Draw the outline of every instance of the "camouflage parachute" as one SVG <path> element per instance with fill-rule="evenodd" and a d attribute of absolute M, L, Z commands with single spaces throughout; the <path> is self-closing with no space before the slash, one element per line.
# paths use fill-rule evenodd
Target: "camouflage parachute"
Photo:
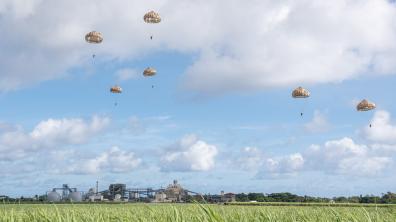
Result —
<path fill-rule="evenodd" d="M 294 98 L 306 98 L 310 96 L 310 92 L 307 90 L 301 87 L 296 88 L 294 91 L 293 89 L 292 96 Z"/>
<path fill-rule="evenodd" d="M 376 105 L 374 103 L 367 101 L 369 100 L 364 99 L 357 105 L 356 109 L 357 107 L 357 111 L 368 111 L 376 108 Z"/>
<path fill-rule="evenodd" d="M 116 86 L 111 87 L 110 90 L 111 93 L 122 93 L 122 88 L 121 87 L 116 85 Z"/>
<path fill-rule="evenodd" d="M 148 77 L 156 75 L 156 71 L 157 72 L 154 68 L 149 67 L 147 68 L 143 71 L 143 75 L 146 77 Z"/>
<path fill-rule="evenodd" d="M 146 13 L 143 18 L 146 23 L 153 23 L 151 24 L 159 23 L 161 22 L 161 18 L 159 14 L 153 11 L 149 11 L 151 12 Z"/>
<path fill-rule="evenodd" d="M 88 33 L 85 36 L 85 40 L 89 43 L 99 44 L 100 43 L 103 41 L 103 37 L 101 33 L 96 31 L 92 31 Z"/>

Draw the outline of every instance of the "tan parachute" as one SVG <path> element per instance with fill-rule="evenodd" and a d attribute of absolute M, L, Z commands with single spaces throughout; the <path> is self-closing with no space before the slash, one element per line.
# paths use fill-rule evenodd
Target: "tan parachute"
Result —
<path fill-rule="evenodd" d="M 143 18 L 146 23 L 152 24 L 156 24 L 161 22 L 161 18 L 159 14 L 153 11 L 149 11 L 149 12 L 145 14 Z M 150 37 L 151 41 L 153 38 L 152 34 Z"/>
<path fill-rule="evenodd" d="M 143 72 L 143 75 L 146 77 L 150 77 L 156 75 L 157 71 L 153 68 L 151 67 L 146 68 Z"/>
<path fill-rule="evenodd" d="M 121 94 L 122 92 L 122 88 L 120 86 L 116 85 L 115 85 L 110 88 L 110 92 L 116 94 Z M 117 98 L 115 102 L 114 101 L 114 106 L 117 106 L 118 105 Z"/>
<path fill-rule="evenodd" d="M 300 86 L 300 87 L 297 88 L 292 91 L 292 97 L 297 99 L 302 98 L 308 98 L 310 96 L 310 92 L 306 89 L 305 89 Z M 303 109 L 301 106 L 301 111 L 300 115 L 303 116 Z"/>
<path fill-rule="evenodd" d="M 116 85 L 112 87 L 111 86 L 110 91 L 112 93 L 122 93 L 122 88 L 119 86 Z"/>
<path fill-rule="evenodd" d="M 93 44 L 98 44 L 102 42 L 103 41 L 103 37 L 101 33 L 96 31 L 92 31 L 88 33 L 85 36 L 86 43 L 87 42 Z M 92 57 L 95 58 L 95 54 L 93 54 Z"/>
<path fill-rule="evenodd" d="M 357 106 L 357 108 L 356 106 L 357 111 L 367 111 L 372 110 L 376 108 L 376 105 L 373 103 L 365 99 L 363 99 Z"/>
<path fill-rule="evenodd" d="M 149 11 L 149 12 L 145 14 L 143 18 L 146 23 L 150 23 L 154 24 L 159 23 L 161 22 L 161 18 L 159 14 L 153 11 Z"/>
<path fill-rule="evenodd" d="M 143 76 L 147 77 L 151 77 L 155 75 L 156 75 L 157 71 L 153 68 L 151 67 L 146 68 L 143 72 Z M 152 85 L 152 88 L 154 88 L 154 85 Z"/>
<path fill-rule="evenodd" d="M 101 33 L 96 31 L 92 31 L 88 33 L 85 36 L 85 40 L 89 43 L 98 44 L 102 42 L 103 41 L 103 37 Z"/>
<path fill-rule="evenodd" d="M 308 98 L 310 96 L 310 92 L 308 90 L 301 87 L 296 88 L 294 91 L 293 89 L 292 96 L 294 98 Z"/>
<path fill-rule="evenodd" d="M 365 99 L 363 99 L 356 107 L 357 111 L 368 111 L 372 110 L 376 108 L 376 105 L 373 103 Z M 371 129 L 372 125 L 372 124 L 370 124 L 369 126 Z"/>

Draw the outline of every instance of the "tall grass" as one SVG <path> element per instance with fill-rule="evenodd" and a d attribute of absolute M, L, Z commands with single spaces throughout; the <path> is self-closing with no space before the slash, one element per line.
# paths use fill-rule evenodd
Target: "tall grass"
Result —
<path fill-rule="evenodd" d="M 353 207 L 307 206 L 303 207 L 299 206 L 230 206 L 210 205 L 188 204 L 120 204 L 116 205 L 112 204 L 71 204 L 47 205 L 35 204 L 31 205 L 25 204 L 20 205 L 16 204 L 4 204 L 0 209 L 0 221 L 13 222 L 37 221 L 44 222 L 75 222 L 79 221 L 88 222 L 115 221 L 133 221 L 146 222 L 150 221 L 163 222 L 193 222 L 197 221 L 214 222 L 224 222 L 228 221 L 243 222 L 253 221 L 260 222 L 271 222 L 275 221 L 284 222 L 292 222 L 296 221 L 307 222 L 331 222 L 335 221 L 344 222 L 390 222 L 396 221 L 396 207 L 379 208 L 371 207 L 367 208 L 363 207 Z"/>

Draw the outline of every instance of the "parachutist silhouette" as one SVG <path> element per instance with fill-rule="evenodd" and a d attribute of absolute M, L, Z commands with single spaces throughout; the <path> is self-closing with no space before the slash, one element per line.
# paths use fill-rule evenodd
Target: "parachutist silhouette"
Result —
<path fill-rule="evenodd" d="M 300 113 L 301 116 L 303 116 L 303 113 Z"/>
<path fill-rule="evenodd" d="M 117 102 L 115 102 L 114 105 L 117 106 Z"/>
<path fill-rule="evenodd" d="M 152 88 L 154 88 L 154 85 L 152 85 Z"/>
<path fill-rule="evenodd" d="M 370 123 L 369 127 L 371 128 L 372 126 Z"/>
<path fill-rule="evenodd" d="M 94 54 L 92 56 L 94 59 L 96 55 Z"/>
<path fill-rule="evenodd" d="M 151 41 L 153 38 L 153 36 L 150 36 Z"/>

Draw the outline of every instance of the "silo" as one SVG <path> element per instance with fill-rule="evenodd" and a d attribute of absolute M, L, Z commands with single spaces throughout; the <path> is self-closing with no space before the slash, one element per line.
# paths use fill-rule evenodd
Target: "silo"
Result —
<path fill-rule="evenodd" d="M 81 192 L 73 191 L 75 192 L 71 192 L 68 197 L 69 200 L 73 202 L 81 202 L 82 200 L 82 196 Z"/>
<path fill-rule="evenodd" d="M 60 202 L 61 200 L 61 195 L 55 191 L 51 191 L 53 192 L 49 192 L 47 195 L 47 200 L 50 202 Z"/>

